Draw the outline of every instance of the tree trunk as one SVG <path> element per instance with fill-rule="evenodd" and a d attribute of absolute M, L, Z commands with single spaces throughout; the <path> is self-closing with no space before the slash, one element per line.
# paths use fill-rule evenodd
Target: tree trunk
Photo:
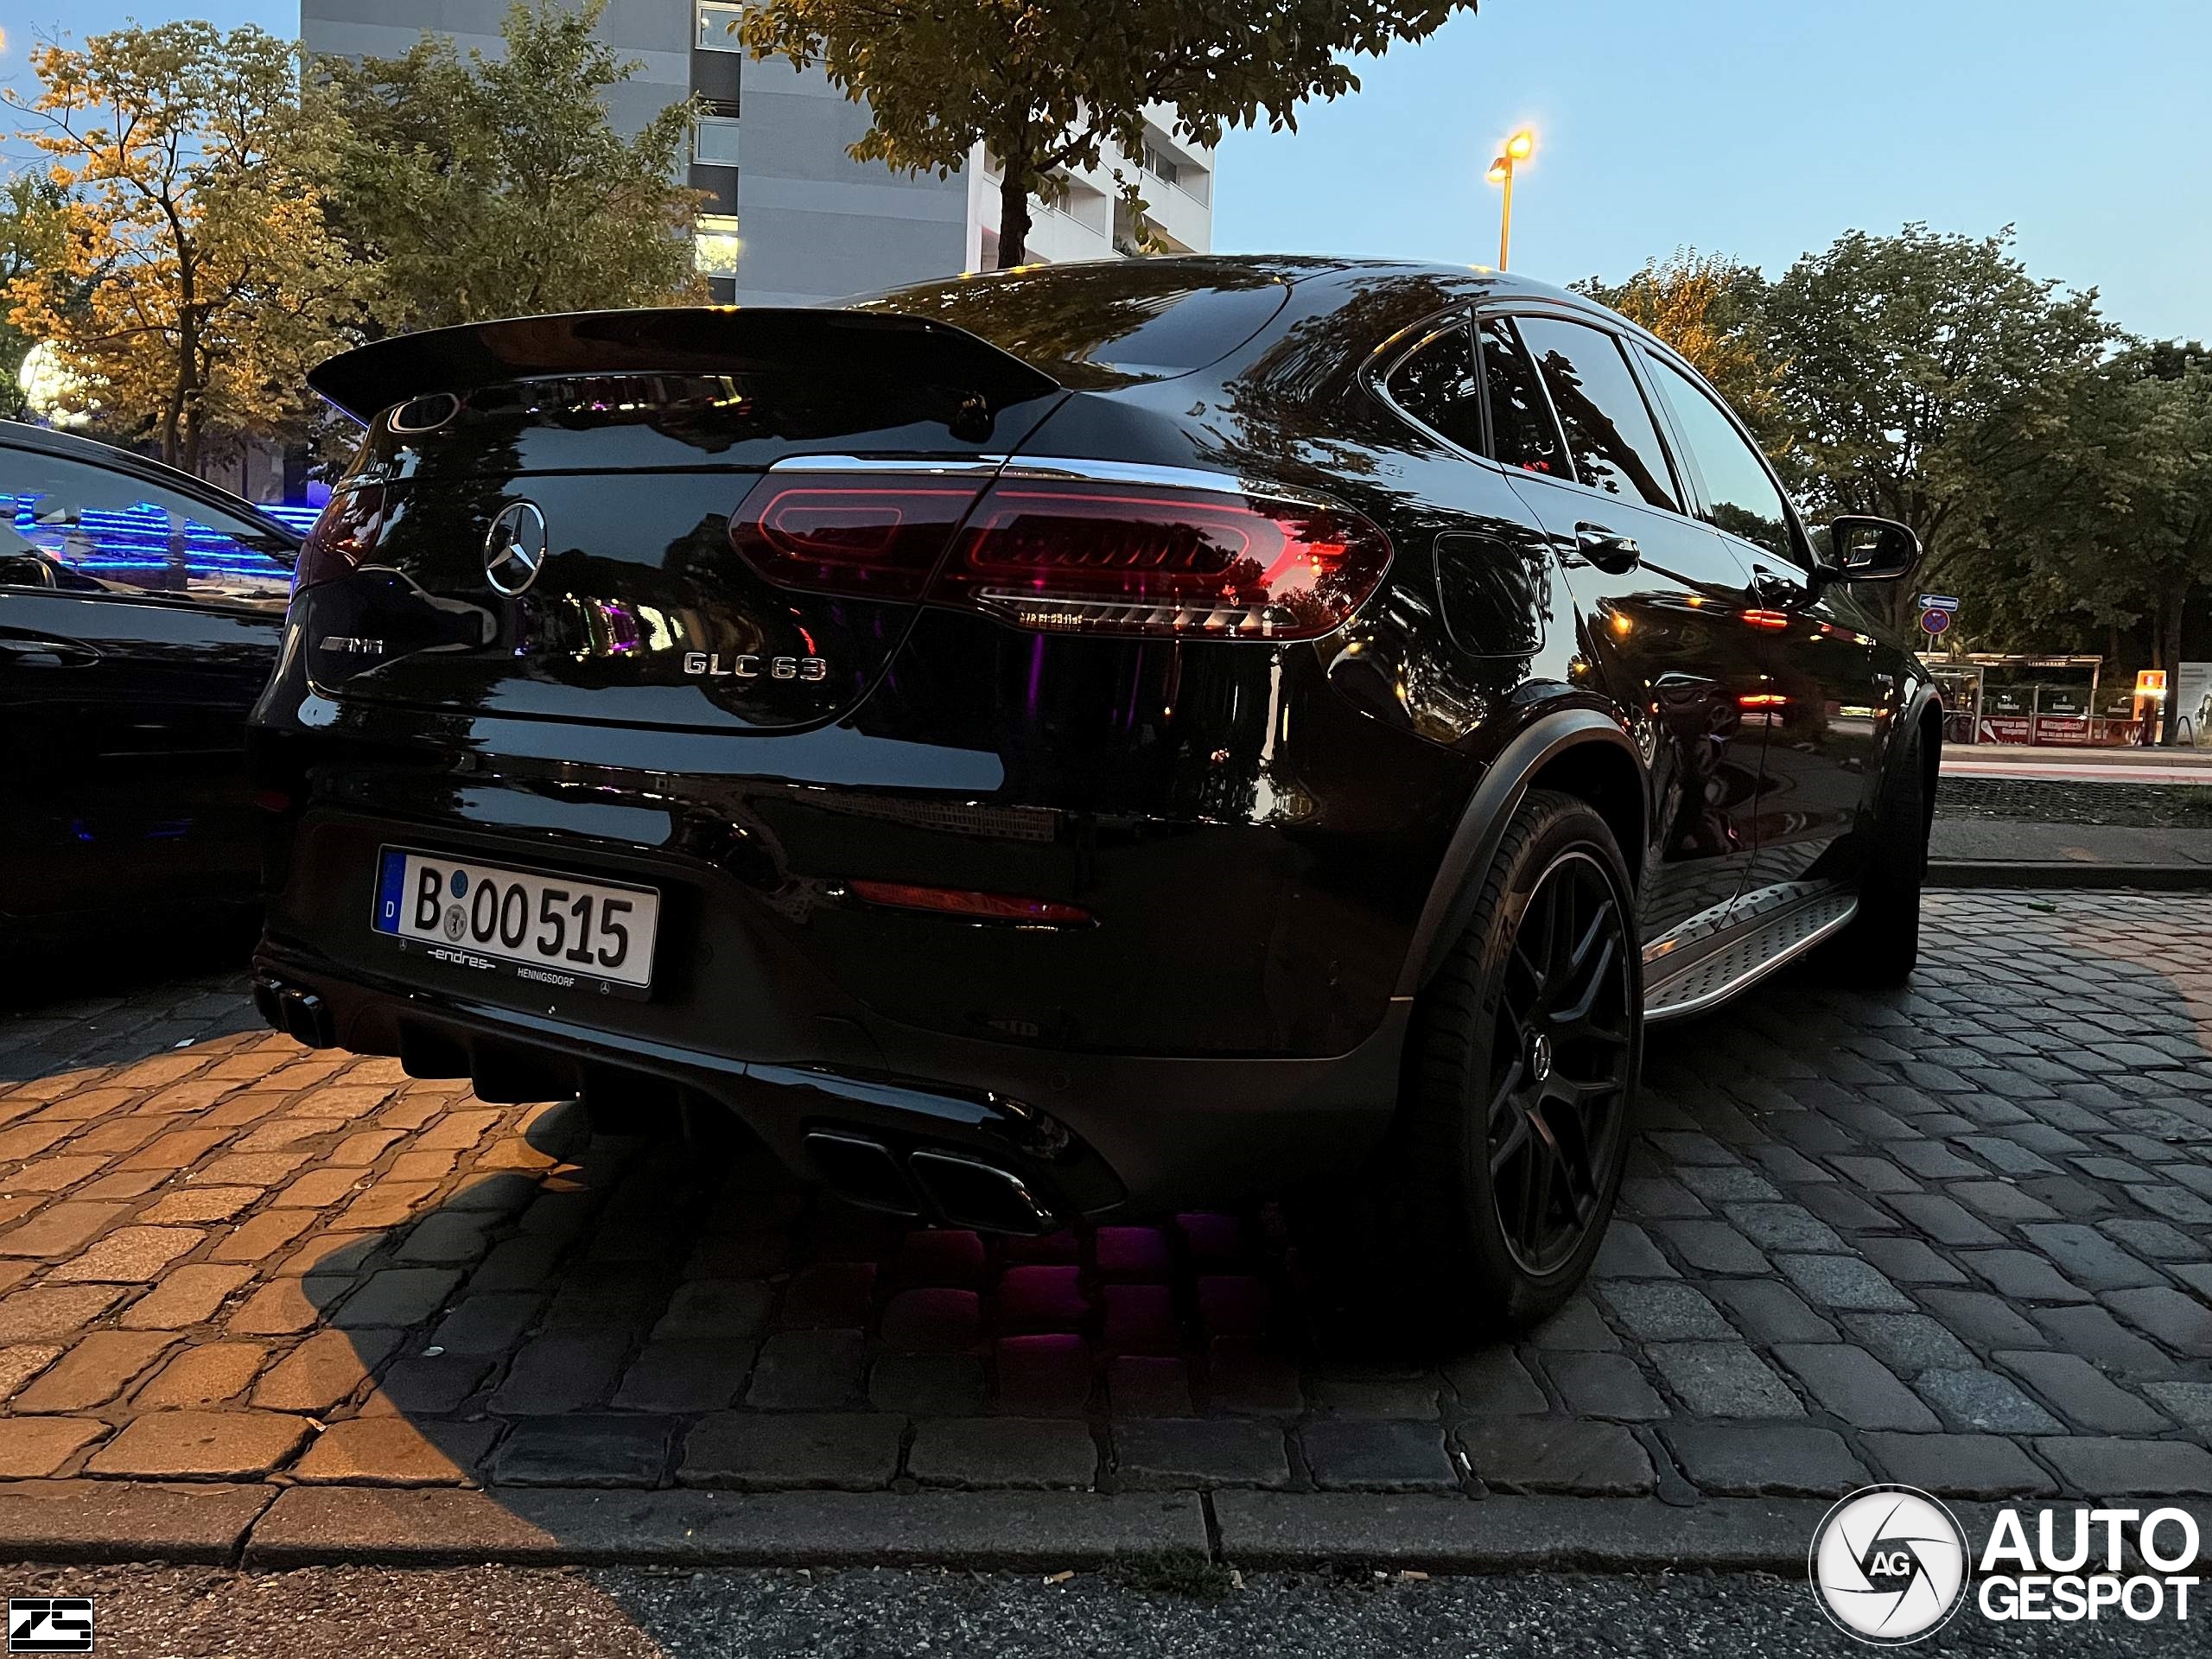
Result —
<path fill-rule="evenodd" d="M 998 268 L 1003 270 L 1022 264 L 1027 259 L 1027 238 L 1031 227 L 1029 174 L 1026 158 L 1019 159 L 1010 156 L 1002 158 L 1003 173 L 1001 187 L 1001 221 L 999 230 Z"/>

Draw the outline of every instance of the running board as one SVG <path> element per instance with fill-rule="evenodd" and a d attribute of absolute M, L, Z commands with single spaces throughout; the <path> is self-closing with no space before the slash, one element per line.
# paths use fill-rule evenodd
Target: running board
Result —
<path fill-rule="evenodd" d="M 1847 890 L 1833 890 L 1814 895 L 1803 902 L 1751 921 L 1722 947 L 1646 984 L 1644 1017 L 1647 1023 L 1688 1016 L 1708 1009 L 1808 950 L 1847 925 L 1857 912 L 1857 894 Z"/>

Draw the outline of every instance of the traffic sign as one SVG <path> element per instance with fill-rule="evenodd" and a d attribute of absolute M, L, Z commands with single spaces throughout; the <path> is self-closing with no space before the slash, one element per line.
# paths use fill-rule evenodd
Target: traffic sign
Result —
<path fill-rule="evenodd" d="M 1940 634 L 1948 628 L 1952 621 L 1952 614 L 1949 610 L 1931 607 L 1922 613 L 1920 624 L 1923 631 L 1931 635 Z"/>
<path fill-rule="evenodd" d="M 1931 594 L 1923 594 L 1919 601 L 1923 609 L 1956 611 L 1961 604 L 1958 599 L 1953 596 Z"/>

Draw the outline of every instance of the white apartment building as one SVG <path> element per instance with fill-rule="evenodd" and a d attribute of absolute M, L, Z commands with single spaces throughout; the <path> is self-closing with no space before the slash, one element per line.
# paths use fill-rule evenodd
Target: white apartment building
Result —
<path fill-rule="evenodd" d="M 810 304 L 905 283 L 996 267 L 999 176 L 980 149 L 951 179 L 898 174 L 879 163 L 855 163 L 846 150 L 868 128 L 868 113 L 835 89 L 819 71 L 744 57 L 728 28 L 743 10 L 737 0 L 609 0 L 597 32 L 642 68 L 607 99 L 616 125 L 633 131 L 666 105 L 696 94 L 708 109 L 696 136 L 689 181 L 709 194 L 698 224 L 699 263 L 717 299 L 761 304 Z M 1154 111 L 1140 156 L 1109 156 L 1101 168 L 1066 177 L 1066 194 L 1053 204 L 1034 200 L 1027 257 L 1033 264 L 1107 257 L 1135 251 L 1140 237 L 1166 251 L 1210 251 L 1213 167 L 1211 151 L 1177 142 L 1166 111 Z M 302 37 L 311 50 L 340 55 L 399 56 L 427 29 L 450 34 L 461 47 L 497 54 L 506 0 L 302 0 Z M 1146 206 L 1142 226 L 1128 222 L 1113 175 L 1136 179 Z"/>

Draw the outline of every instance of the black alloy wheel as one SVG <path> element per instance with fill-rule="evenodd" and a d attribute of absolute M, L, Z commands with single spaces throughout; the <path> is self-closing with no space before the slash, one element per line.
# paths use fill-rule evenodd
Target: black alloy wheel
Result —
<path fill-rule="evenodd" d="M 1368 1235 L 1389 1256 L 1387 1323 L 1424 1346 L 1531 1325 L 1555 1312 L 1578 1287 L 1597 1253 L 1611 1216 L 1633 1127 L 1642 1034 L 1640 957 L 1627 868 L 1608 823 L 1585 799 L 1552 791 L 1530 791 L 1509 823 L 1466 925 L 1431 977 L 1417 1004 L 1397 1126 L 1367 1187 Z"/>
<path fill-rule="evenodd" d="M 1523 912 L 1508 957 L 1491 1053 L 1489 1106 L 1485 1119 L 1491 1195 L 1503 1242 L 1519 1268 L 1534 1277 L 1549 1274 L 1573 1257 L 1600 1222 L 1611 1195 L 1606 1179 L 1624 1133 L 1633 1040 L 1628 934 L 1621 907 L 1602 867 L 1586 849 L 1563 852 L 1541 875 Z"/>

